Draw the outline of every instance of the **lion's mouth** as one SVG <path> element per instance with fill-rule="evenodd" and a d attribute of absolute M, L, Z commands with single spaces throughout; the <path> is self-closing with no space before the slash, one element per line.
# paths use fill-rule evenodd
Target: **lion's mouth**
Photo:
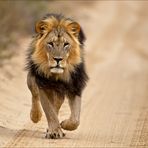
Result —
<path fill-rule="evenodd" d="M 64 72 L 64 68 L 63 68 L 58 65 L 55 67 L 50 67 L 50 71 L 51 73 L 60 74 Z"/>

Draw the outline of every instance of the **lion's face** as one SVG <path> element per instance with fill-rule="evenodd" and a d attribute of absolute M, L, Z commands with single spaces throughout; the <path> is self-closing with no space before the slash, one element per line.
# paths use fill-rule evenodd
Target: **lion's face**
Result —
<path fill-rule="evenodd" d="M 59 28 L 57 31 L 57 28 L 55 28 L 48 34 L 42 42 L 41 44 L 45 51 L 47 56 L 48 61 L 48 65 L 51 73 L 63 73 L 65 68 L 67 67 L 70 61 L 69 57 L 72 51 L 73 53 L 76 47 L 75 46 L 76 42 L 69 36 L 63 28 Z"/>
<path fill-rule="evenodd" d="M 58 20 L 54 17 L 50 17 L 37 23 L 36 26 L 36 30 L 38 34 L 37 38 L 35 41 L 35 48 L 34 52 L 32 56 L 33 61 L 38 65 L 39 69 L 47 75 L 54 74 L 62 74 L 65 72 L 69 71 L 69 72 L 73 70 L 75 65 L 79 64 L 81 61 L 81 54 L 80 43 L 78 39 L 79 31 L 80 33 L 80 28 L 79 24 L 70 20 L 66 19 Z"/>

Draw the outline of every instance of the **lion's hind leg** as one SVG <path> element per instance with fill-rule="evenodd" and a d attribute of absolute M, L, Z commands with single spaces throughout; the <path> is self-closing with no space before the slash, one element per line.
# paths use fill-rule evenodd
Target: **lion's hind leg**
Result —
<path fill-rule="evenodd" d="M 41 120 L 42 114 L 41 107 L 40 106 L 40 102 L 38 101 L 33 101 L 33 100 L 37 99 L 32 97 L 32 107 L 30 113 L 30 117 L 33 122 L 36 123 Z"/>
<path fill-rule="evenodd" d="M 30 72 L 27 77 L 27 84 L 29 89 L 30 89 L 32 96 L 32 107 L 30 113 L 30 117 L 33 122 L 36 123 L 41 120 L 42 114 L 40 103 L 39 93 L 37 85 L 35 81 L 35 78 L 31 76 Z"/>

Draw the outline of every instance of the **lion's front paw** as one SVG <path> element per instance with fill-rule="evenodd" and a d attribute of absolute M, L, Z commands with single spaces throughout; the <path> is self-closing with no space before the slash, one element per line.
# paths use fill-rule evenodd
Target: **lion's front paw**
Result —
<path fill-rule="evenodd" d="M 61 138 L 65 136 L 65 132 L 64 134 L 61 128 L 56 128 L 58 129 L 52 130 L 47 129 L 46 133 L 45 138 L 52 139 L 56 139 Z"/>
<path fill-rule="evenodd" d="M 71 130 L 69 131 L 73 130 L 77 129 L 77 128 L 79 125 L 79 121 L 75 120 L 67 119 L 63 121 L 62 121 L 60 125 L 61 125 L 62 128 L 66 130 Z"/>
<path fill-rule="evenodd" d="M 31 109 L 30 116 L 31 120 L 35 123 L 36 123 L 41 120 L 42 114 L 41 109 Z"/>

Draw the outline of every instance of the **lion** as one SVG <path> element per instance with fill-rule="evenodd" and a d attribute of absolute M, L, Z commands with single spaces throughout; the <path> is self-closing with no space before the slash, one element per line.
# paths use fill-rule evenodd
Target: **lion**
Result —
<path fill-rule="evenodd" d="M 35 123 L 41 120 L 42 113 L 41 108 L 42 107 L 48 122 L 48 128 L 45 137 L 50 139 L 61 138 L 65 136 L 65 134 L 61 129 L 68 130 L 75 130 L 79 126 L 80 122 L 81 98 L 82 92 L 86 85 L 88 78 L 85 68 L 84 55 L 84 50 L 83 50 L 85 38 L 84 32 L 78 23 L 69 18 L 67 18 L 60 14 L 48 14 L 40 20 L 35 24 L 35 34 L 31 43 L 27 51 L 27 61 L 26 68 L 28 71 L 27 79 L 27 83 L 28 87 L 31 92 L 32 96 L 32 105 L 30 115 L 31 120 Z M 58 117 L 59 110 L 64 101 L 65 97 L 69 99 L 68 100 L 71 112 L 69 119 L 66 119 L 60 123 Z"/>

